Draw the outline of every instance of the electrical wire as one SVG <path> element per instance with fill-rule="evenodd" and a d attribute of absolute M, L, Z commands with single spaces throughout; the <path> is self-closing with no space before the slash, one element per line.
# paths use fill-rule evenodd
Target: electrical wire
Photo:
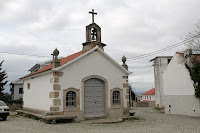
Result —
<path fill-rule="evenodd" d="M 200 34 L 198 34 L 194 36 L 184 40 L 180 42 L 169 46 L 155 51 L 149 53 L 136 56 L 128 58 L 127 57 L 127 61 L 135 60 L 147 57 L 157 54 L 163 52 L 167 51 L 174 48 L 185 44 L 185 43 L 190 41 L 194 38 L 199 36 Z M 121 60 L 116 60 L 119 61 Z"/>
<path fill-rule="evenodd" d="M 11 52 L 0 52 L 0 54 L 10 54 L 19 55 L 30 56 L 34 57 L 47 58 L 45 57 L 51 58 L 48 56 L 41 56 L 28 54 L 15 53 Z"/>
<path fill-rule="evenodd" d="M 147 53 L 148 54 L 144 54 L 128 58 L 127 57 L 127 61 L 131 61 L 140 59 L 154 55 L 159 53 L 164 52 L 179 46 L 183 45 L 187 42 L 191 41 L 191 39 L 192 39 L 199 36 L 200 34 L 198 34 L 194 36 L 184 40 L 180 42 L 169 46 L 155 51 Z M 0 52 L 0 54 L 9 54 L 22 55 L 35 57 L 46 58 L 46 57 L 51 58 L 48 56 L 41 56 L 29 54 L 14 53 L 12 52 Z M 117 60 L 115 61 L 121 61 L 121 59 Z"/>

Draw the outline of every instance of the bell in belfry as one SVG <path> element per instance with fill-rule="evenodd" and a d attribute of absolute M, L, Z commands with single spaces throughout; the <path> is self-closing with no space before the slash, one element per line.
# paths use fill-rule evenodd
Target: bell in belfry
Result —
<path fill-rule="evenodd" d="M 104 51 L 104 47 L 107 45 L 101 42 L 101 30 L 100 26 L 95 23 L 94 20 L 94 16 L 98 14 L 95 11 L 94 13 L 94 9 L 91 9 L 93 10 L 88 13 L 92 14 L 92 23 L 86 26 L 86 42 L 85 42 L 81 45 L 83 45 L 82 51 L 83 53 L 87 51 L 96 46 L 97 46 L 102 50 Z"/>
<path fill-rule="evenodd" d="M 92 34 L 92 36 L 91 40 L 95 41 L 96 39 L 97 34 L 96 31 L 97 33 L 96 28 L 93 28 L 92 31 L 91 36 Z"/>

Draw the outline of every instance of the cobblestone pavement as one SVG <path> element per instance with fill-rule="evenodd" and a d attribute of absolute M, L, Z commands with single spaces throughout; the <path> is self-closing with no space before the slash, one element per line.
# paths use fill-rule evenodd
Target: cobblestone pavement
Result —
<path fill-rule="evenodd" d="M 173 115 L 161 113 L 153 109 L 149 108 L 135 108 L 136 116 L 140 116 L 141 120 L 126 121 L 125 122 L 110 124 L 97 124 L 75 123 L 67 123 L 51 125 L 52 124 L 46 124 L 42 122 L 28 118 L 23 117 L 9 116 L 9 118 L 5 121 L 0 121 L 0 133 L 86 133 L 122 133 L 132 133 L 130 132 L 137 133 L 200 133 L 200 117 L 193 117 L 177 115 Z"/>

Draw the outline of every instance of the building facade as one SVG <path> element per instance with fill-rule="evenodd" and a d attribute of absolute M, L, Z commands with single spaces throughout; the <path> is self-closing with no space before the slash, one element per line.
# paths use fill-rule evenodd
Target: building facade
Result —
<path fill-rule="evenodd" d="M 163 74 L 168 65 L 172 58 L 172 56 L 160 56 L 156 57 L 150 61 L 153 61 L 154 70 L 154 74 L 155 90 L 155 102 L 157 107 L 163 107 L 164 105 L 164 98 L 163 100 L 164 95 L 163 82 Z"/>
<path fill-rule="evenodd" d="M 165 109 L 165 113 L 177 114 L 184 115 L 196 116 L 200 116 L 200 103 L 199 99 L 196 98 L 194 94 L 195 94 L 195 90 L 193 85 L 193 81 L 192 81 L 188 70 L 185 66 L 186 60 L 189 60 L 187 59 L 183 59 L 187 56 L 183 53 L 181 53 L 177 52 L 173 57 L 170 63 L 166 69 L 163 75 L 164 85 L 164 89 Z M 193 55 L 198 57 L 200 60 L 200 56 L 199 55 Z"/>
<path fill-rule="evenodd" d="M 148 91 L 143 94 L 142 95 L 142 101 L 155 101 L 155 88 L 152 89 Z"/>
<path fill-rule="evenodd" d="M 19 80 L 14 81 L 10 83 L 11 98 L 13 100 L 15 100 L 22 99 L 23 97 L 23 81 L 18 79 Z"/>

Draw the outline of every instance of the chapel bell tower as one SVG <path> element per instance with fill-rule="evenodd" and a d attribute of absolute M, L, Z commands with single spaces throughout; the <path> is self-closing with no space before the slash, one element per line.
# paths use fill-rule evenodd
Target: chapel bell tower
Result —
<path fill-rule="evenodd" d="M 101 49 L 104 50 L 104 48 L 103 47 L 107 45 L 103 43 L 101 43 L 101 28 L 95 23 L 94 22 L 94 15 L 96 15 L 98 14 L 94 12 L 94 9 L 92 9 L 92 12 L 88 12 L 92 14 L 92 23 L 87 26 L 86 27 L 86 42 L 82 44 L 83 46 L 82 52 L 86 52 L 88 50 L 92 48 L 96 45 Z"/>

